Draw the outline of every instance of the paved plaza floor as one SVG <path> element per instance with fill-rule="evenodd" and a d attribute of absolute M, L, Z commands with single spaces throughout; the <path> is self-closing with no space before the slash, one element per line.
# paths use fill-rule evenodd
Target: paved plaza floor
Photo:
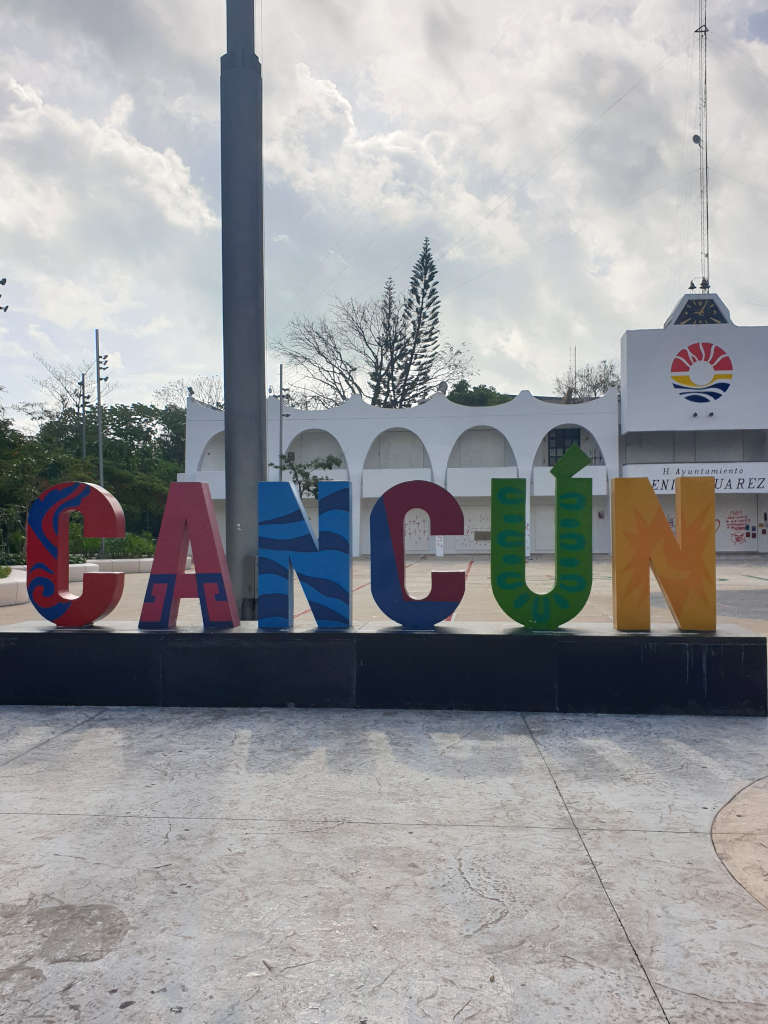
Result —
<path fill-rule="evenodd" d="M 438 558 L 416 555 L 409 557 L 405 579 L 409 592 L 415 598 L 426 596 L 430 589 L 432 571 L 464 571 L 466 579 L 465 597 L 452 618 L 452 624 L 482 623 L 502 630 L 511 623 L 494 600 L 490 583 L 490 562 L 488 556 Z M 719 556 L 717 576 L 719 622 L 735 624 L 756 633 L 768 635 L 768 555 L 732 556 Z M 596 556 L 593 565 L 593 582 L 591 595 L 584 609 L 572 623 L 587 622 L 607 624 L 612 623 L 611 564 L 608 556 Z M 366 557 L 353 561 L 353 621 L 356 629 L 389 622 L 375 604 L 370 590 L 370 562 Z M 123 600 L 105 621 L 137 623 L 148 580 L 148 574 L 126 574 Z M 554 583 L 554 559 L 550 556 L 534 556 L 527 565 L 527 582 L 532 589 L 547 592 Z M 295 628 L 303 631 L 316 628 L 308 604 L 298 582 L 294 581 Z M 30 604 L 0 608 L 0 626 L 37 619 Z M 673 621 L 658 587 L 652 577 L 652 622 L 661 625 L 670 625 Z M 202 621 L 197 601 L 185 600 L 180 605 L 179 625 L 199 627 Z M 82 584 L 72 583 L 72 591 L 79 594 Z"/>
<path fill-rule="evenodd" d="M 38 708 L 0 710 L 0 1022 L 11 1024 L 149 1024 L 176 1020 L 196 1024 L 462 1024 L 766 1024 L 768 1007 L 768 723 L 766 719 L 590 716 L 460 712 Z M 768 559 L 729 559 L 719 562 L 721 619 L 768 632 Z M 468 592 L 456 621 L 504 622 L 491 604 L 487 560 L 465 565 Z M 610 620 L 610 565 L 597 562 L 594 594 L 583 616 L 593 623 Z M 375 621 L 365 562 L 355 564 L 356 624 Z M 147 577 L 129 577 L 118 620 L 136 619 Z M 408 571 L 412 591 L 426 590 L 430 568 L 455 568 L 447 558 L 441 565 L 419 559 Z M 545 589 L 553 567 L 544 559 L 532 562 L 529 576 Z M 31 608 L 1 609 L 3 623 L 30 619 Z M 669 621 L 657 597 L 656 622 Z M 183 618 L 194 624 L 192 601 Z"/>

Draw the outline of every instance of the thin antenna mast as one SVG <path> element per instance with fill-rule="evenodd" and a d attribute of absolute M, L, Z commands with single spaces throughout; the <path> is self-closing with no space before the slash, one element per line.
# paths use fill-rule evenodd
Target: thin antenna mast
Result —
<path fill-rule="evenodd" d="M 709 30 L 707 23 L 707 0 L 699 0 L 699 27 L 695 30 L 699 37 L 699 130 L 692 140 L 699 146 L 700 188 L 701 273 L 701 282 L 700 287 L 702 291 L 709 291 L 710 287 L 709 218 L 709 176 L 708 153 L 708 92 L 707 69 L 707 47 Z"/>

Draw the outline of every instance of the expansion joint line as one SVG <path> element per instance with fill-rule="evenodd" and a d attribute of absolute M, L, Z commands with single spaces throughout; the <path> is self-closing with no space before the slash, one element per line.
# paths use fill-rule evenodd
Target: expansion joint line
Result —
<path fill-rule="evenodd" d="M 532 741 L 548 773 L 559 798 L 579 839 L 605 897 L 618 923 L 651 990 L 666 1024 L 671 1023 L 655 987 L 623 922 L 616 906 L 607 890 L 583 835 L 576 822 L 565 799 L 549 763 L 529 724 L 525 713 L 521 713 L 521 717 Z"/>
<path fill-rule="evenodd" d="M 54 733 L 32 746 L 23 750 L 4 761 L 0 762 L 0 771 L 13 762 L 37 750 L 51 742 L 85 725 L 106 714 L 108 708 L 104 708 L 66 728 Z"/>

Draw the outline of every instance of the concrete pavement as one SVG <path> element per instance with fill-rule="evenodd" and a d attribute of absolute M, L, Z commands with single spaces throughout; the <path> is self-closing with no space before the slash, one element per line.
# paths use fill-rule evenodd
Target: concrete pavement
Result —
<path fill-rule="evenodd" d="M 634 718 L 428 712 L 109 710 L 24 708 L 2 710 L 0 774 L 0 1020 L 101 1024 L 176 1020 L 205 1024 L 414 1024 L 422 1021 L 544 1024 L 677 1022 L 687 1024 L 762 1024 L 768 1017 L 768 911 L 725 870 L 709 836 L 713 818 L 738 790 L 768 772 L 768 721 L 739 719 Z"/>
<path fill-rule="evenodd" d="M 763 1024 L 768 1017 L 768 807 L 768 720 L 359 711 L 0 708 L 0 1018 L 3 1024 L 148 1024 L 176 1020 L 204 1024 L 409 1024 L 429 1021 L 486 1024 Z M 768 631 L 768 561 L 732 559 L 719 562 L 721 614 Z M 468 566 L 467 596 L 456 619 L 495 621 L 486 560 Z M 610 614 L 610 566 L 598 561 L 594 591 L 584 616 L 594 622 Z M 357 625 L 377 614 L 367 584 L 367 562 L 355 564 Z M 146 578 L 129 577 L 117 619 L 137 617 Z M 447 559 L 438 565 L 422 559 L 409 569 L 409 586 L 426 590 L 430 568 L 454 568 Z M 545 588 L 552 573 L 544 560 L 531 564 L 530 579 Z M 194 625 L 194 602 L 186 602 L 184 621 Z M 0 612 L 31 618 L 29 606 Z"/>

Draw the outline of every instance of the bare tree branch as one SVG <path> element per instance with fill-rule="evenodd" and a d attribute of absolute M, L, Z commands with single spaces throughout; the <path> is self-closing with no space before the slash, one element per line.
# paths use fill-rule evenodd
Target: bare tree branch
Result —
<path fill-rule="evenodd" d="M 198 401 L 219 409 L 223 408 L 224 402 L 224 392 L 223 381 L 220 375 L 201 375 L 187 379 L 181 377 L 170 381 L 165 385 L 153 391 L 153 395 L 158 402 L 164 405 L 173 405 L 184 407 L 188 396 L 194 397 Z"/>
<path fill-rule="evenodd" d="M 68 363 L 52 363 L 36 353 L 34 357 L 46 372 L 46 376 L 32 379 L 54 403 L 56 412 L 60 413 L 70 409 L 77 410 L 79 403 L 79 388 L 81 376 L 85 374 L 86 388 L 90 388 L 94 402 L 96 386 L 95 375 L 95 363 L 86 359 L 76 365 Z M 107 382 L 101 388 L 102 398 L 112 392 L 115 386 L 113 382 Z M 42 412 L 46 407 L 45 401 L 39 404 Z"/>
<path fill-rule="evenodd" d="M 568 402 L 575 402 L 586 401 L 602 396 L 611 388 L 619 385 L 620 380 L 615 360 L 602 360 L 596 364 L 587 364 L 577 369 L 571 366 L 566 373 L 555 378 L 554 385 L 556 393 Z"/>
<path fill-rule="evenodd" d="M 316 320 L 296 318 L 289 324 L 286 336 L 277 347 L 277 352 L 294 371 L 295 386 L 312 406 L 323 408 L 334 407 L 355 394 L 376 405 L 393 408 L 413 404 L 413 389 L 406 375 L 400 387 L 397 359 L 405 334 L 401 300 L 394 299 L 387 305 L 387 290 L 381 301 L 337 300 L 326 317 Z M 451 385 L 471 373 L 471 360 L 462 348 L 445 344 L 438 348 L 428 374 L 424 375 L 423 398 L 434 392 L 442 380 Z"/>

